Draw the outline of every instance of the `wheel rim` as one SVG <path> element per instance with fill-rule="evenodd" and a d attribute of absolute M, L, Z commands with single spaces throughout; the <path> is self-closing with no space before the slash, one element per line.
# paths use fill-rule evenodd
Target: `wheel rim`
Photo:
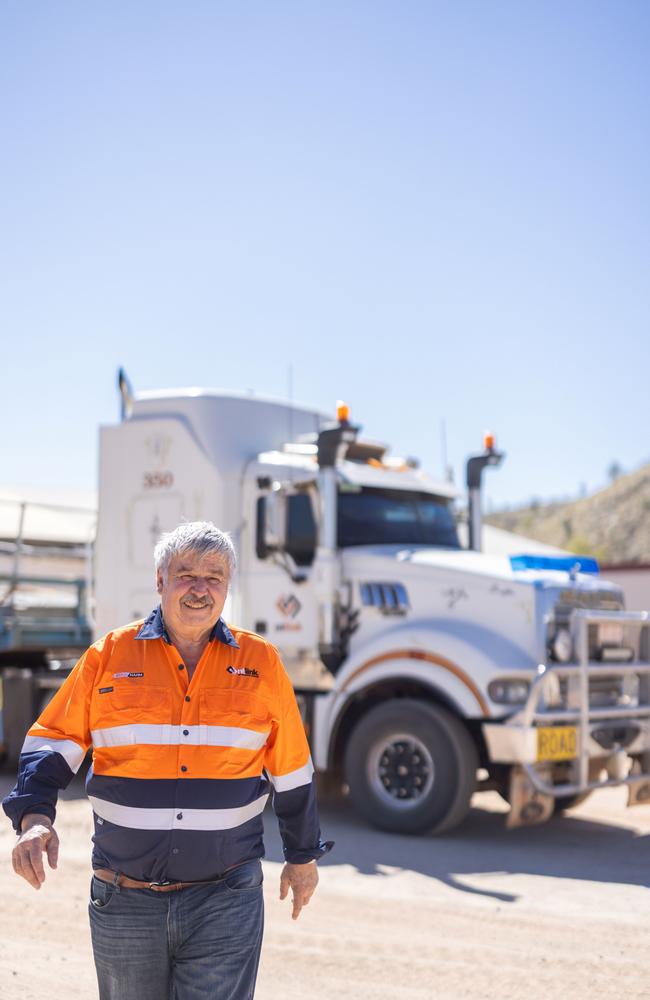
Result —
<path fill-rule="evenodd" d="M 378 798 L 393 809 L 407 810 L 416 808 L 421 804 L 433 787 L 434 777 L 434 765 L 430 752 L 421 740 L 409 733 L 394 732 L 378 740 L 372 747 L 367 759 L 367 776 L 371 786 Z"/>

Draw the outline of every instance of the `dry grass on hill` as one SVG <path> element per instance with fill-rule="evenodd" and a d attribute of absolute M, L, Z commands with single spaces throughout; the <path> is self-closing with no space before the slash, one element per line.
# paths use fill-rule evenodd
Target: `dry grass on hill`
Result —
<path fill-rule="evenodd" d="M 650 562 L 650 463 L 631 473 L 619 476 L 612 484 L 590 496 L 570 502 L 535 503 L 518 509 L 491 514 L 485 518 L 488 524 L 581 554 L 595 555 L 600 561 L 609 563 L 632 562 Z"/>

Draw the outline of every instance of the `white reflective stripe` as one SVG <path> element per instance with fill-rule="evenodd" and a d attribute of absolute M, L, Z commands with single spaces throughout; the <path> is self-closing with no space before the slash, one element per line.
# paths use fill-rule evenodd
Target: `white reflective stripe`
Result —
<path fill-rule="evenodd" d="M 72 740 L 61 740 L 49 737 L 31 736 L 27 735 L 23 744 L 21 753 L 26 753 L 47 751 L 56 752 L 62 756 L 72 771 L 76 773 L 84 759 L 85 755 L 85 750 Z"/>
<path fill-rule="evenodd" d="M 95 797 L 89 796 L 92 807 L 98 817 L 116 825 L 132 829 L 151 830 L 200 830 L 209 831 L 233 829 L 262 813 L 269 795 L 265 794 L 253 802 L 241 807 L 225 809 L 190 809 L 181 807 L 169 808 L 140 808 L 124 806 Z"/>
<path fill-rule="evenodd" d="M 278 776 L 274 775 L 267 771 L 268 777 L 277 792 L 281 792 L 290 790 L 310 783 L 314 770 L 311 756 L 306 765 L 286 774 Z"/>
<path fill-rule="evenodd" d="M 270 730 L 259 732 L 242 728 L 204 725 L 190 726 L 156 725 L 150 724 L 132 724 L 93 730 L 91 734 L 94 747 L 113 747 L 137 744 L 223 746 L 255 750 L 259 749 L 266 743 Z"/>
<path fill-rule="evenodd" d="M 91 734 L 94 747 L 112 747 L 139 744 L 174 745 L 178 743 L 178 728 L 169 724 L 158 725 L 136 724 L 131 724 L 92 730 Z"/>

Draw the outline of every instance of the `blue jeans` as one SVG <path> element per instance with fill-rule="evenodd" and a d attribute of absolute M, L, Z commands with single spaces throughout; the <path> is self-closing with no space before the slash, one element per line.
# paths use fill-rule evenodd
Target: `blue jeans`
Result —
<path fill-rule="evenodd" d="M 216 883 L 162 893 L 146 889 L 116 887 L 93 876 L 89 909 L 92 944 L 99 985 L 100 1000 L 250 1000 L 254 993 L 263 933 L 262 867 L 258 859 L 236 867 Z"/>

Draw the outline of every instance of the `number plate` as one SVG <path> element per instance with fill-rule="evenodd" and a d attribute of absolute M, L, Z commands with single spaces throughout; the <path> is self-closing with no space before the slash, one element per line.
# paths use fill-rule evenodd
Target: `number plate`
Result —
<path fill-rule="evenodd" d="M 577 726 L 558 726 L 538 728 L 537 733 L 537 761 L 549 761 L 568 760 L 576 758 L 578 754 L 577 745 Z"/>

